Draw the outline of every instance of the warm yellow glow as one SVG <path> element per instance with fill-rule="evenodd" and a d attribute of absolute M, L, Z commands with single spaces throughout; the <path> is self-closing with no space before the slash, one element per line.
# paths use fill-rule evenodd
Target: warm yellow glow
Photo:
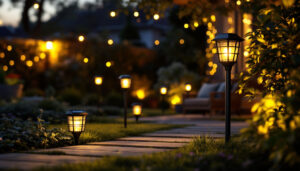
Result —
<path fill-rule="evenodd" d="M 4 25 L 3 24 L 3 22 L 0 18 L 0 26 Z"/>
<path fill-rule="evenodd" d="M 157 47 L 160 43 L 160 41 L 159 40 L 155 40 L 154 43 Z"/>
<path fill-rule="evenodd" d="M 233 47 L 219 47 L 219 53 L 220 51 L 219 56 L 220 62 L 234 62 L 235 59 L 234 58 L 236 55 L 234 53 L 235 48 Z"/>
<path fill-rule="evenodd" d="M 39 62 L 40 58 L 37 56 L 34 57 L 34 62 Z"/>
<path fill-rule="evenodd" d="M 27 60 L 29 61 L 26 61 L 26 65 L 29 67 L 32 67 L 33 66 L 33 62 L 31 60 Z"/>
<path fill-rule="evenodd" d="M 167 88 L 166 87 L 162 87 L 160 88 L 160 92 L 162 95 L 166 95 L 167 93 Z"/>
<path fill-rule="evenodd" d="M 53 48 L 53 42 L 51 41 L 47 41 L 46 44 L 46 49 L 48 50 L 52 50 Z"/>
<path fill-rule="evenodd" d="M 154 14 L 153 17 L 154 20 L 159 20 L 160 17 L 159 14 Z"/>
<path fill-rule="evenodd" d="M 140 12 L 136 11 L 133 13 L 134 17 L 139 17 L 139 13 Z"/>
<path fill-rule="evenodd" d="M 212 26 L 213 26 L 211 22 L 208 22 L 207 26 L 209 27 L 207 28 L 212 28 Z"/>
<path fill-rule="evenodd" d="M 190 92 L 192 89 L 192 85 L 190 84 L 186 84 L 185 87 L 185 91 Z"/>
<path fill-rule="evenodd" d="M 123 78 L 119 81 L 121 81 L 121 88 L 126 89 L 130 88 L 131 84 L 131 79 L 129 78 Z"/>
<path fill-rule="evenodd" d="M 7 71 L 8 70 L 8 66 L 6 65 L 5 65 L 2 67 L 3 71 Z"/>
<path fill-rule="evenodd" d="M 88 63 L 89 61 L 89 60 L 86 56 L 83 60 L 84 63 Z"/>
<path fill-rule="evenodd" d="M 177 95 L 176 95 L 172 97 L 171 100 L 171 104 L 174 105 L 181 103 L 181 98 Z"/>
<path fill-rule="evenodd" d="M 5 58 L 5 53 L 3 52 L 0 53 L 0 58 Z"/>
<path fill-rule="evenodd" d="M 211 15 L 211 21 L 214 22 L 216 21 L 216 19 L 215 15 Z"/>
<path fill-rule="evenodd" d="M 217 49 L 215 48 L 213 48 L 212 51 L 213 54 L 216 54 L 217 53 Z"/>
<path fill-rule="evenodd" d="M 239 0 L 237 0 L 236 3 L 238 6 L 241 5 L 241 1 Z"/>
<path fill-rule="evenodd" d="M 115 42 L 111 39 L 108 39 L 107 43 L 109 44 L 107 45 L 113 45 L 114 43 Z"/>
<path fill-rule="evenodd" d="M 189 24 L 187 23 L 185 23 L 184 26 L 185 29 L 188 29 L 189 28 Z"/>
<path fill-rule="evenodd" d="M 116 12 L 115 11 L 111 11 L 110 14 L 110 16 L 113 17 L 111 18 L 116 17 Z"/>
<path fill-rule="evenodd" d="M 196 20 L 194 23 L 194 27 L 196 27 L 196 29 L 199 25 L 199 24 Z"/>
<path fill-rule="evenodd" d="M 233 22 L 233 18 L 232 17 L 228 17 L 228 19 L 227 19 L 229 24 L 232 24 Z"/>
<path fill-rule="evenodd" d="M 10 66 L 14 66 L 15 64 L 14 60 L 10 60 L 9 63 Z"/>
<path fill-rule="evenodd" d="M 26 56 L 25 55 L 21 55 L 20 58 L 21 61 L 25 61 L 26 60 Z"/>
<path fill-rule="evenodd" d="M 46 54 L 45 53 L 41 53 L 40 55 L 40 59 L 42 59 L 42 60 L 46 58 Z"/>
<path fill-rule="evenodd" d="M 38 3 L 34 3 L 33 8 L 35 9 L 39 9 L 40 5 Z"/>
<path fill-rule="evenodd" d="M 140 89 L 136 91 L 136 95 L 138 99 L 143 100 L 145 97 L 145 91 L 142 89 Z"/>
<path fill-rule="evenodd" d="M 213 67 L 213 62 L 211 61 L 209 61 L 208 65 L 209 67 Z"/>
<path fill-rule="evenodd" d="M 71 132 L 83 132 L 85 129 L 86 116 L 68 116 L 68 120 L 69 130 Z"/>
<path fill-rule="evenodd" d="M 101 76 L 95 76 L 94 81 L 96 85 L 102 85 L 103 79 Z"/>
<path fill-rule="evenodd" d="M 86 38 L 82 35 L 80 35 L 79 37 L 78 35 L 78 40 L 79 42 L 83 42 L 85 39 Z"/>
<path fill-rule="evenodd" d="M 185 42 L 185 40 L 184 39 L 180 39 L 179 42 L 182 46 Z"/>
<path fill-rule="evenodd" d="M 111 61 L 107 61 L 105 65 L 106 65 L 107 68 L 110 68 L 112 66 L 112 62 Z"/>
<path fill-rule="evenodd" d="M 209 20 L 205 17 L 201 19 L 203 20 L 202 21 L 205 23 Z"/>
<path fill-rule="evenodd" d="M 249 52 L 248 51 L 244 51 L 244 56 L 247 57 L 249 56 Z"/>
<path fill-rule="evenodd" d="M 12 51 L 12 49 L 13 49 L 11 45 L 8 45 L 7 47 L 7 51 Z"/>
<path fill-rule="evenodd" d="M 141 115 L 142 113 L 142 106 L 140 105 L 135 104 L 137 105 L 133 105 L 133 114 L 136 115 Z"/>

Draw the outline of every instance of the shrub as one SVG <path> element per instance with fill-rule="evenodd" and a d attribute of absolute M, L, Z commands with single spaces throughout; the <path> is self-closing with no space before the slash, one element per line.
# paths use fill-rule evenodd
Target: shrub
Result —
<path fill-rule="evenodd" d="M 61 129 L 48 129 L 46 128 L 43 120 L 37 117 L 37 121 L 26 120 L 26 121 L 15 118 L 8 118 L 3 115 L 0 119 L 0 153 L 7 152 L 12 152 L 24 150 L 28 150 L 40 148 L 44 148 L 60 146 L 71 144 L 71 138 L 66 132 Z"/>
<path fill-rule="evenodd" d="M 65 112 L 65 109 L 63 105 L 59 102 L 54 99 L 46 99 L 44 100 L 40 102 L 39 101 L 38 107 L 41 109 L 51 111 L 61 112 Z"/>
<path fill-rule="evenodd" d="M 87 105 L 97 106 L 98 105 L 101 103 L 101 100 L 99 96 L 95 94 L 91 94 L 86 96 L 85 96 L 84 100 L 84 104 Z"/>
<path fill-rule="evenodd" d="M 61 93 L 60 97 L 59 98 L 60 100 L 69 103 L 67 104 L 74 106 L 72 105 L 77 105 L 81 104 L 82 100 L 82 96 L 79 90 L 74 88 L 66 88 L 68 89 L 64 89 Z"/>
<path fill-rule="evenodd" d="M 122 113 L 122 112 L 121 108 L 114 106 L 103 106 L 102 109 L 104 114 L 107 115 L 121 115 Z"/>
<path fill-rule="evenodd" d="M 109 106 L 115 106 L 122 107 L 123 105 L 123 98 L 122 94 L 118 93 L 113 91 L 114 92 L 110 92 L 107 96 L 105 100 L 105 104 Z"/>

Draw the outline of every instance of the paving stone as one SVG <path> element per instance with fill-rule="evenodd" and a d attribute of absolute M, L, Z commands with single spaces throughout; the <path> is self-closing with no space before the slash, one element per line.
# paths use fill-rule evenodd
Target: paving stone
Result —
<path fill-rule="evenodd" d="M 150 142 L 148 141 L 153 142 L 174 142 L 172 143 L 181 142 L 188 142 L 192 141 L 192 138 L 176 138 L 160 137 L 124 137 L 126 138 L 121 138 L 117 140 L 130 141 L 143 141 Z"/>
<path fill-rule="evenodd" d="M 38 150 L 34 151 L 37 152 L 42 152 L 59 151 L 63 152 L 69 155 L 73 155 L 90 156 L 98 156 L 96 157 L 111 155 L 117 155 L 126 156 L 139 155 L 151 153 L 156 152 L 161 152 L 169 149 L 157 148 L 151 148 L 131 147 L 114 146 L 88 145 L 79 145 L 77 146 L 72 146 L 57 148 Z"/>
<path fill-rule="evenodd" d="M 151 133 L 143 134 L 143 136 L 152 137 L 173 137 L 177 138 L 175 137 L 184 138 L 192 138 L 200 136 L 207 137 L 219 138 L 224 137 L 224 134 L 203 134 L 205 133 L 197 134 L 187 134 L 171 133 L 166 133 L 154 132 L 156 133 Z"/>
<path fill-rule="evenodd" d="M 175 143 L 157 142 L 149 142 L 131 141 L 107 141 L 105 142 L 96 142 L 90 143 L 88 144 L 96 145 L 100 145 L 117 146 L 123 146 L 130 147 L 128 146 L 139 147 L 162 148 L 176 148 L 184 146 L 187 143 Z"/>
<path fill-rule="evenodd" d="M 5 169 L 11 169 L 16 168 L 24 170 L 28 169 L 32 169 L 36 167 L 45 166 L 51 166 L 64 164 L 69 163 L 78 163 L 86 161 L 92 161 L 100 158 L 90 157 L 73 156 L 65 155 L 47 155 L 37 154 L 17 153 L 9 153 L 7 154 L 1 154 L 0 157 L 0 168 Z"/>

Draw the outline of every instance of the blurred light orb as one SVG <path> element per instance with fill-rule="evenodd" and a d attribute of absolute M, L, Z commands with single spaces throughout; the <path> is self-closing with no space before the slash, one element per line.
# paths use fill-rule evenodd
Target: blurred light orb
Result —
<path fill-rule="evenodd" d="M 237 0 L 236 3 L 239 7 L 241 5 L 241 1 L 239 0 Z"/>
<path fill-rule="evenodd" d="M 136 95 L 138 99 L 143 100 L 145 97 L 145 91 L 142 89 L 140 89 L 136 91 Z"/>
<path fill-rule="evenodd" d="M 139 17 L 139 13 L 140 12 L 136 11 L 133 13 L 134 17 L 137 17 L 135 18 Z"/>
<path fill-rule="evenodd" d="M 115 11 L 111 11 L 110 14 L 110 15 L 112 18 L 116 17 L 116 12 Z"/>
<path fill-rule="evenodd" d="M 5 53 L 3 52 L 0 53 L 0 58 L 5 58 Z"/>
<path fill-rule="evenodd" d="M 27 60 L 29 61 L 26 61 L 26 65 L 29 67 L 32 67 L 33 66 L 33 62 L 31 60 Z"/>
<path fill-rule="evenodd" d="M 182 46 L 185 42 L 185 40 L 184 39 L 180 39 L 179 42 Z"/>
<path fill-rule="evenodd" d="M 25 55 L 21 55 L 20 58 L 21 61 L 25 61 L 26 60 L 26 56 Z"/>
<path fill-rule="evenodd" d="M 153 17 L 154 20 L 159 20 L 160 17 L 159 14 L 154 14 Z"/>
<path fill-rule="evenodd" d="M 110 68 L 112 66 L 112 62 L 111 61 L 107 61 L 105 65 L 106 65 L 107 68 Z"/>
<path fill-rule="evenodd" d="M 216 19 L 215 15 L 211 15 L 211 21 L 214 22 L 216 21 Z"/>
<path fill-rule="evenodd" d="M 10 45 L 7 46 L 7 51 L 12 51 L 13 47 Z"/>
<path fill-rule="evenodd" d="M 14 66 L 15 64 L 14 60 L 10 60 L 9 63 L 10 66 Z"/>
<path fill-rule="evenodd" d="M 108 39 L 107 43 L 109 44 L 107 45 L 113 45 L 114 43 L 115 42 L 111 39 Z"/>
<path fill-rule="evenodd" d="M 39 62 L 40 59 L 39 56 L 35 56 L 34 58 L 34 62 Z"/>
<path fill-rule="evenodd" d="M 102 85 L 103 81 L 103 77 L 101 76 L 95 76 L 94 79 L 95 84 L 98 85 Z"/>
<path fill-rule="evenodd" d="M 45 53 L 41 53 L 40 55 L 40 59 L 45 59 L 46 58 L 46 54 Z"/>
<path fill-rule="evenodd" d="M 157 47 L 160 43 L 160 41 L 159 40 L 155 40 L 154 43 Z"/>
<path fill-rule="evenodd" d="M 7 71 L 8 70 L 8 66 L 6 65 L 5 65 L 2 67 L 3 71 Z"/>
<path fill-rule="evenodd" d="M 196 20 L 194 23 L 194 27 L 196 28 L 199 27 L 199 24 Z"/>
<path fill-rule="evenodd" d="M 37 3 L 34 3 L 33 8 L 37 10 L 37 9 L 41 8 L 40 7 L 39 3 L 35 2 Z"/>
<path fill-rule="evenodd" d="M 89 60 L 86 56 L 83 60 L 84 63 L 88 63 L 89 61 Z"/>
<path fill-rule="evenodd" d="M 85 39 L 86 38 L 82 35 L 80 35 L 79 37 L 78 35 L 78 40 L 79 42 L 83 42 Z"/>
<path fill-rule="evenodd" d="M 185 29 L 188 29 L 189 28 L 189 24 L 187 23 L 185 23 L 184 26 Z"/>
<path fill-rule="evenodd" d="M 53 48 L 53 42 L 51 41 L 47 41 L 46 44 L 46 49 L 48 50 L 52 50 Z"/>

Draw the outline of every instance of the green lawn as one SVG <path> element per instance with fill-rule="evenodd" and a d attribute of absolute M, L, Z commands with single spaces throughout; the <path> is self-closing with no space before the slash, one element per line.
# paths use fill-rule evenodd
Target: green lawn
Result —
<path fill-rule="evenodd" d="M 186 146 L 175 150 L 142 156 L 130 157 L 118 157 L 116 156 L 104 157 L 98 160 L 91 162 L 87 162 L 79 164 L 70 164 L 49 168 L 41 168 L 37 170 L 70 170 L 74 171 L 89 170 L 158 170 L 192 170 L 190 171 L 199 170 L 237 170 L 268 170 L 270 166 L 270 162 L 268 162 L 267 156 L 263 153 L 255 150 L 255 148 L 249 146 L 247 142 L 242 141 L 236 138 L 229 144 L 224 144 L 224 140 L 216 140 L 208 138 L 195 138 L 195 140 Z"/>
<path fill-rule="evenodd" d="M 130 136 L 134 136 L 145 133 L 174 128 L 184 127 L 184 125 L 159 124 L 146 123 L 142 123 L 128 122 L 127 128 L 124 128 L 123 123 L 119 121 L 120 122 L 112 123 L 87 123 L 85 132 L 81 134 L 80 138 L 79 143 L 82 144 L 95 141 L 103 141 L 110 140 L 122 137 Z M 60 128 L 67 129 L 67 125 L 65 124 L 60 124 L 58 125 L 50 125 L 50 128 Z"/>

